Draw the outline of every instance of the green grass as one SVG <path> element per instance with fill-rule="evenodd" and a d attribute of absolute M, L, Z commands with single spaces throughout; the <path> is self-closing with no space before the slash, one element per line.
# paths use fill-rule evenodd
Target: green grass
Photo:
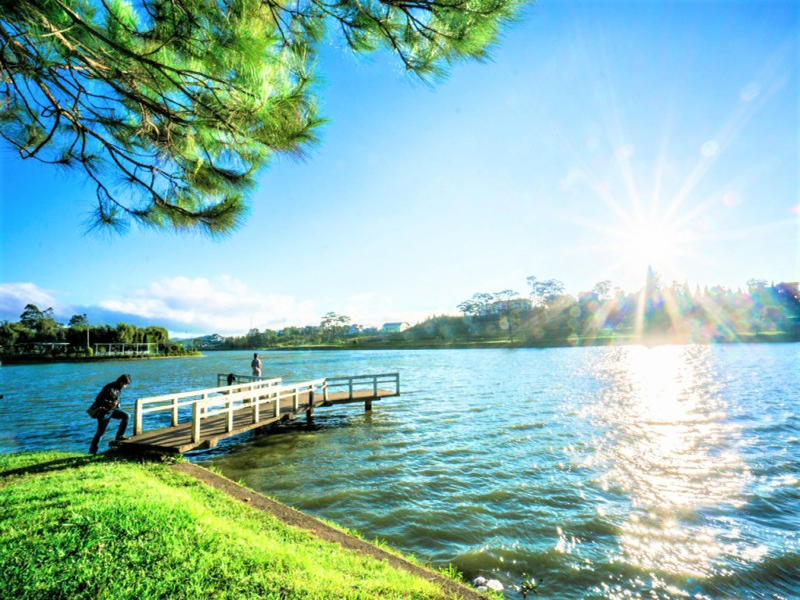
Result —
<path fill-rule="evenodd" d="M 57 453 L 0 455 L 0 579 L 3 598 L 216 598 L 447 598 L 440 588 L 415 576 L 290 527 L 269 516 L 160 463 L 136 463 L 109 458 Z"/>

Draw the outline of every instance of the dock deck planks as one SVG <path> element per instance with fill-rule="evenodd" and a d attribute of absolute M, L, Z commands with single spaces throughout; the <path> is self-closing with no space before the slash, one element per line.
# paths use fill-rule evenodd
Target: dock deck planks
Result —
<path fill-rule="evenodd" d="M 234 411 L 232 431 L 226 431 L 228 418 L 226 413 L 206 418 L 202 421 L 200 441 L 192 442 L 191 435 L 191 421 L 155 430 L 147 431 L 123 441 L 110 443 L 122 450 L 137 452 L 145 451 L 176 454 L 198 449 L 213 448 L 219 440 L 234 436 L 282 420 L 290 420 L 314 407 L 363 402 L 399 395 L 397 392 L 378 388 L 377 394 L 372 390 L 354 390 L 352 396 L 347 392 L 330 393 L 326 403 L 320 394 L 315 395 L 313 407 L 309 407 L 309 392 L 298 394 L 298 409 L 294 411 L 292 398 L 282 399 L 279 416 L 274 416 L 274 404 L 261 405 L 259 422 L 254 422 L 253 408 L 246 406 Z"/>

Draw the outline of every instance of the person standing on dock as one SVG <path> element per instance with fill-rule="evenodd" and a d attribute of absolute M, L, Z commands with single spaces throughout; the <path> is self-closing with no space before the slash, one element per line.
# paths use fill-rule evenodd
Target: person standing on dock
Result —
<path fill-rule="evenodd" d="M 97 430 L 89 449 L 89 454 L 96 454 L 100 440 L 105 432 L 111 419 L 120 419 L 116 440 L 123 440 L 129 417 L 128 413 L 119 409 L 119 395 L 124 388 L 131 383 L 131 377 L 125 373 L 116 380 L 104 386 L 87 412 L 91 417 L 97 419 Z"/>
<path fill-rule="evenodd" d="M 262 364 L 259 358 L 257 353 L 254 353 L 254 357 L 251 363 L 252 373 L 253 376 L 261 376 L 261 370 Z"/>

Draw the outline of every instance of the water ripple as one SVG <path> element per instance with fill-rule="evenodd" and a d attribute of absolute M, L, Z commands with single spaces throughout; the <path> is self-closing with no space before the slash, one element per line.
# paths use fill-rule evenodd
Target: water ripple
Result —
<path fill-rule="evenodd" d="M 594 598 L 793 598 L 800 587 L 800 514 L 800 416 L 796 408 L 800 377 L 797 345 L 636 347 L 524 350 L 417 351 L 264 353 L 265 373 L 294 380 L 329 375 L 400 371 L 404 395 L 376 402 L 368 415 L 357 404 L 319 410 L 313 430 L 296 423 L 267 436 L 246 435 L 223 442 L 215 451 L 195 454 L 192 459 L 214 464 L 228 476 L 302 510 L 358 530 L 369 539 L 377 537 L 435 564 L 454 563 L 469 575 L 493 576 L 512 587 L 526 573 L 544 578 L 539 597 L 555 599 Z M 4 400 L 0 401 L 0 448 L 4 451 L 53 449 L 85 451 L 94 429 L 83 412 L 101 386 L 124 372 L 131 372 L 135 383 L 125 393 L 128 406 L 134 397 L 209 386 L 214 373 L 241 370 L 248 365 L 248 353 L 231 352 L 175 361 L 3 367 L 0 372 Z M 74 420 L 74 427 L 64 427 L 54 414 Z"/>

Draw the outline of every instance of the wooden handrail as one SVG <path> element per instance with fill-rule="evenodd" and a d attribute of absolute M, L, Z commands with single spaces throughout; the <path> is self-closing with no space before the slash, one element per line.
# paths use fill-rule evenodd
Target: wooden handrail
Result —
<path fill-rule="evenodd" d="M 192 405 L 192 431 L 199 433 L 200 420 L 220 413 L 220 410 L 209 410 L 218 405 L 225 404 L 225 409 L 221 412 L 228 412 L 230 421 L 235 405 L 239 407 L 247 401 L 259 406 L 265 402 L 280 401 L 286 393 L 305 392 L 323 384 L 325 379 L 312 380 L 288 385 L 281 385 L 279 378 L 242 384 L 153 397 L 136 399 L 135 411 L 134 436 L 143 432 L 143 415 L 168 410 L 172 412 L 172 426 L 178 425 L 178 408 Z M 182 398 L 196 398 L 188 401 L 178 402 Z M 144 407 L 153 404 L 157 405 Z"/>
<path fill-rule="evenodd" d="M 237 394 L 245 394 L 264 389 L 279 386 L 282 382 L 281 378 L 272 378 L 246 383 L 191 391 L 137 399 L 135 403 L 134 426 L 134 435 L 139 435 L 143 429 L 142 417 L 145 414 L 170 410 L 172 414 L 172 424 L 177 426 L 178 414 L 178 409 L 187 406 L 194 406 L 199 402 L 206 401 L 211 394 L 219 394 L 213 397 L 227 398 L 231 395 L 231 391 L 235 389 Z M 181 399 L 192 398 L 200 395 L 200 400 L 196 399 L 180 402 Z M 157 405 L 146 408 L 145 405 Z"/>
<path fill-rule="evenodd" d="M 325 380 L 329 382 L 363 379 L 382 378 L 390 378 L 395 379 L 400 377 L 398 371 L 393 373 L 372 374 L 368 375 L 346 376 L 329 377 Z"/>
<path fill-rule="evenodd" d="M 328 397 L 328 388 L 347 387 L 348 399 L 353 400 L 354 398 L 355 385 L 371 383 L 374 397 L 378 396 L 378 383 L 394 382 L 395 386 L 395 394 L 400 395 L 400 388 L 399 373 L 381 373 L 383 374 L 348 376 L 342 376 L 326 378 L 323 387 L 323 401 L 327 403 Z M 371 403 L 368 399 L 364 404 L 371 409 Z"/>
<path fill-rule="evenodd" d="M 263 379 L 256 381 L 232 384 L 231 386 L 220 386 L 212 388 L 163 395 L 144 398 L 147 402 L 168 401 L 175 397 L 180 398 L 190 397 L 195 395 L 215 393 L 219 393 L 227 391 L 234 387 L 238 388 L 247 386 L 264 387 L 274 385 L 280 385 L 282 378 L 272 378 L 270 379 Z"/>
<path fill-rule="evenodd" d="M 237 374 L 233 373 L 236 383 L 248 383 L 262 381 L 271 381 L 277 378 L 273 378 L 265 376 L 256 376 L 245 374 Z M 228 374 L 222 373 L 217 373 L 217 384 L 221 386 L 223 382 L 227 382 Z M 227 383 L 224 384 L 227 386 Z"/>
<path fill-rule="evenodd" d="M 281 400 L 291 399 L 292 409 L 298 411 L 299 395 L 307 393 L 314 394 L 318 388 L 322 388 L 323 402 L 327 402 L 329 397 L 329 387 L 347 387 L 349 399 L 354 399 L 355 386 L 363 387 L 369 384 L 374 397 L 378 398 L 379 390 L 378 384 L 391 381 L 395 383 L 395 394 L 400 395 L 399 373 L 383 373 L 372 375 L 343 376 L 305 381 L 292 384 L 283 384 L 281 378 L 260 378 L 254 381 L 218 387 L 136 399 L 135 409 L 134 435 L 140 435 L 143 430 L 143 415 L 156 412 L 171 411 L 171 420 L 173 427 L 178 425 L 180 407 L 192 406 L 191 427 L 192 442 L 200 441 L 200 430 L 203 419 L 226 413 L 228 432 L 233 426 L 233 416 L 235 411 L 247 406 L 252 406 L 254 423 L 259 423 L 261 406 L 274 403 L 273 416 L 279 417 Z M 371 399 L 366 399 L 367 410 L 371 409 Z M 309 415 L 313 409 L 309 406 Z"/>
<path fill-rule="evenodd" d="M 275 403 L 273 416 L 278 417 L 280 413 L 280 403 L 282 399 L 292 397 L 297 393 L 312 392 L 316 387 L 324 384 L 325 379 L 317 379 L 290 385 L 272 386 L 235 394 L 215 396 L 201 401 L 196 401 L 193 406 L 192 423 L 192 442 L 197 442 L 200 438 L 201 423 L 203 419 L 222 414 L 227 414 L 227 421 L 226 430 L 231 432 L 233 425 L 233 415 L 236 408 L 241 408 L 245 400 L 250 399 L 253 406 L 255 423 L 257 423 L 260 406 L 267 403 Z M 222 409 L 210 410 L 213 405 L 226 404 Z M 266 395 L 259 397 L 265 390 L 268 390 Z M 235 407 L 237 401 L 241 399 L 242 403 Z"/>

